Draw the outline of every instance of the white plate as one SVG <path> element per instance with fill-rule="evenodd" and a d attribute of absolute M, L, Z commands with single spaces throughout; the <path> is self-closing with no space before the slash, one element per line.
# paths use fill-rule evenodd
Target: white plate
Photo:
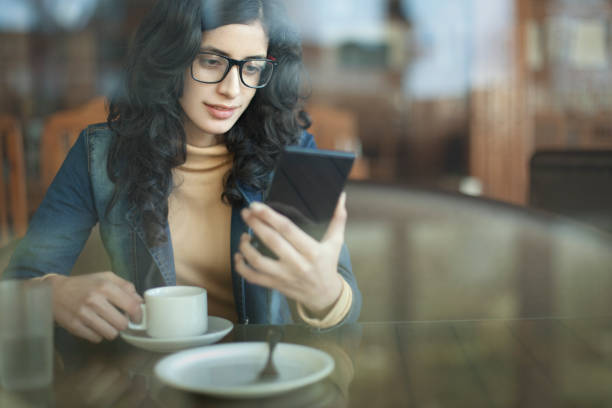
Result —
<path fill-rule="evenodd" d="M 334 359 L 323 351 L 300 345 L 284 343 L 279 343 L 275 350 L 273 359 L 279 372 L 279 377 L 273 380 L 257 382 L 255 378 L 266 362 L 268 351 L 267 342 L 247 342 L 223 344 L 183 351 L 163 358 L 156 365 L 154 371 L 157 377 L 164 383 L 182 390 L 224 397 L 241 398 L 258 397 L 282 393 L 317 382 L 331 373 L 334 367 Z"/>
<path fill-rule="evenodd" d="M 120 336 L 127 342 L 135 346 L 146 350 L 158 352 L 170 352 L 214 343 L 220 340 L 232 330 L 233 324 L 228 320 L 220 317 L 208 316 L 208 330 L 204 335 L 168 339 L 162 338 L 152 338 L 144 331 L 129 330 L 120 333 Z"/>

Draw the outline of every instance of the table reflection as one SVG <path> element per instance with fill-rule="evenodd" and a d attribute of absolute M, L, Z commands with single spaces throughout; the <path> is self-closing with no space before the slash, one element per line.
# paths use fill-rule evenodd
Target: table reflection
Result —
<path fill-rule="evenodd" d="M 574 407 L 605 406 L 612 398 L 612 322 L 608 319 L 543 319 L 495 319 L 464 321 L 386 322 L 354 324 L 325 333 L 314 331 L 303 326 L 285 326 L 284 341 L 312 346 L 327 351 L 335 359 L 336 369 L 327 379 L 306 387 L 276 396 L 251 399 L 214 398 L 174 389 L 159 382 L 153 374 L 154 365 L 166 355 L 139 350 L 119 340 L 98 345 L 91 345 L 58 332 L 55 380 L 52 388 L 29 394 L 10 393 L 0 390 L 0 401 L 3 407 L 24 406 L 99 407 L 253 407 L 362 407 L 433 406 L 456 407 Z M 264 341 L 269 325 L 238 326 L 224 341 Z"/>
<path fill-rule="evenodd" d="M 494 201 L 449 193 L 352 182 L 347 187 L 347 207 L 349 216 L 346 235 L 356 276 L 365 298 L 360 321 L 464 319 L 564 316 L 610 316 L 612 301 L 609 291 L 612 286 L 612 236 L 594 228 L 561 218 Z"/>

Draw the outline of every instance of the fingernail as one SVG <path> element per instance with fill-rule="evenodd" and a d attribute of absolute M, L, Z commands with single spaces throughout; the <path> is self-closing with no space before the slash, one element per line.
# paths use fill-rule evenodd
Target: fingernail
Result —
<path fill-rule="evenodd" d="M 263 210 L 264 206 L 262 203 L 258 202 L 253 202 L 250 204 L 250 208 L 255 211 Z"/>
<path fill-rule="evenodd" d="M 242 215 L 243 219 L 245 219 L 249 216 L 250 212 L 251 211 L 247 208 L 244 208 L 241 212 L 241 217 Z"/>

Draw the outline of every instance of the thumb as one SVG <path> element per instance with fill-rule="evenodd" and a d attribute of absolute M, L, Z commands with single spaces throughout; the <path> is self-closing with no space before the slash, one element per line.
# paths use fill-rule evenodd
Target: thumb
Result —
<path fill-rule="evenodd" d="M 347 216 L 346 205 L 345 207 L 346 199 L 346 193 L 342 192 L 339 198 L 332 218 L 325 234 L 322 241 L 337 241 L 336 243 L 340 245 L 344 242 L 344 234 Z"/>

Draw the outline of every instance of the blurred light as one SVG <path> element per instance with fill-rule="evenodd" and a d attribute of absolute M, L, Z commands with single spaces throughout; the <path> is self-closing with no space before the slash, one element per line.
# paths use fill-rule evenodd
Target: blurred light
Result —
<path fill-rule="evenodd" d="M 482 184 L 480 180 L 474 177 L 469 176 L 463 178 L 460 183 L 459 187 L 459 191 L 464 194 L 472 196 L 480 196 L 483 192 L 483 188 Z"/>
<path fill-rule="evenodd" d="M 430 99 L 454 97 L 463 97 L 474 87 L 506 80 L 509 74 L 511 65 L 508 33 L 513 22 L 513 9 L 511 0 L 505 0 L 492 2 L 488 0 L 440 0 L 436 1 L 424 0 L 402 0 L 402 7 L 406 20 L 412 22 L 418 50 L 416 60 L 404 71 L 403 86 L 405 94 L 417 99 Z"/>
<path fill-rule="evenodd" d="M 36 9 L 30 0 L 0 0 L 0 31 L 7 32 L 26 32 L 31 30 L 36 24 L 38 20 L 38 14 Z"/>
<path fill-rule="evenodd" d="M 418 51 L 418 57 L 411 66 L 406 67 L 403 87 L 406 94 L 418 99 L 426 99 L 442 97 L 462 97 L 467 91 L 469 87 L 469 77 L 472 29 L 473 14 L 471 1 L 465 1 L 445 0 L 441 1 L 417 0 L 403 0 L 402 4 L 407 19 L 413 24 Z"/>
<path fill-rule="evenodd" d="M 81 29 L 86 26 L 94 13 L 99 0 L 43 0 L 44 6 L 48 12 L 59 26 L 65 29 L 72 30 L 76 30 Z"/>
<path fill-rule="evenodd" d="M 349 41 L 356 41 L 362 43 L 378 43 L 384 38 L 387 13 L 387 4 L 378 0 L 311 0 L 307 2 L 300 0 L 286 0 L 286 5 L 290 15 L 294 18 L 302 34 L 303 42 L 326 46 L 334 46 Z"/>

